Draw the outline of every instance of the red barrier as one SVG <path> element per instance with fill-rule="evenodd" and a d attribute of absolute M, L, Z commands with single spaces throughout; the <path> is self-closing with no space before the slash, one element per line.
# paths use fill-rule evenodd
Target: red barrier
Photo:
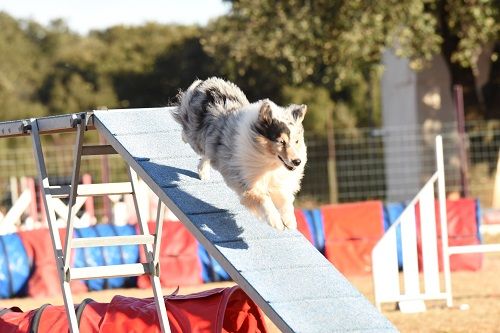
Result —
<path fill-rule="evenodd" d="M 325 239 L 333 240 L 366 239 L 378 239 L 384 234 L 383 219 L 383 207 L 381 201 L 367 201 L 363 202 L 326 205 L 321 207 L 324 221 L 325 233 Z"/>
<path fill-rule="evenodd" d="M 479 271 L 482 267 L 483 257 L 483 253 L 472 253 L 468 254 L 457 254 L 450 256 L 450 269 L 452 272 L 457 271 Z M 479 240 L 474 236 L 469 237 L 462 237 L 464 238 L 457 237 L 453 238 L 449 238 L 448 242 L 449 246 L 477 245 L 480 244 Z M 438 247 L 438 259 L 439 271 L 443 271 L 443 264 L 441 246 L 442 246 L 441 239 L 438 239 L 437 245 Z M 418 252 L 418 262 L 420 271 L 423 266 L 423 261 L 421 253 L 421 243 L 419 242 L 417 246 Z"/>
<path fill-rule="evenodd" d="M 327 242 L 327 247 L 326 247 L 328 255 L 327 258 L 334 264 L 337 269 L 345 275 L 362 275 L 371 273 L 371 252 L 377 241 L 375 240 L 364 239 L 362 240 L 353 240 L 343 241 Z"/>
<path fill-rule="evenodd" d="M 329 205 L 321 207 L 324 221 L 325 235 L 325 256 L 331 262 L 344 274 L 357 275 L 367 274 L 371 272 L 371 252 L 378 239 L 384 234 L 383 219 L 383 209 L 382 202 L 378 201 L 368 201 L 364 202 L 335 205 Z"/>
<path fill-rule="evenodd" d="M 267 331 L 263 314 L 256 304 L 237 286 L 230 288 L 220 288 L 184 296 L 165 296 L 165 303 L 172 333 L 234 333 L 262 333 Z M 155 333 L 160 332 L 154 300 L 152 298 L 140 299 L 121 296 L 115 296 L 109 304 L 92 302 L 83 303 L 77 309 L 81 332 L 90 333 L 121 333 L 132 332 Z M 0 332 L 4 333 L 53 332 L 68 332 L 68 325 L 63 306 L 52 306 L 48 305 L 25 313 L 21 312 L 9 311 L 0 314 Z"/>
<path fill-rule="evenodd" d="M 20 231 L 19 235 L 22 241 L 27 254 L 30 259 L 32 267 L 32 272 L 28 282 L 27 294 L 31 297 L 48 297 L 61 294 L 61 290 L 53 250 L 49 229 L 43 228 L 29 231 Z M 83 292 L 87 291 L 85 284 L 81 281 L 71 281 L 71 288 L 74 293 Z M 65 239 L 65 229 L 59 229 L 61 239 Z"/>
<path fill-rule="evenodd" d="M 314 244 L 312 236 L 308 225 L 307 220 L 302 210 L 300 209 L 295 209 L 294 213 L 297 221 L 297 228 L 299 232 L 303 234 L 306 239 L 307 239 L 313 244 Z"/>
<path fill-rule="evenodd" d="M 202 284 L 202 271 L 201 264 L 198 257 L 198 245 L 195 239 L 182 223 L 178 222 L 169 222 L 165 221 L 163 225 L 160 253 L 160 268 L 161 270 L 160 281 L 163 287 L 170 287 Z M 138 277 L 138 288 L 151 288 L 149 276 L 144 275 Z M 155 232 L 155 222 L 150 222 L 148 225 L 151 233 Z M 141 246 L 141 261 L 145 261 L 144 253 Z"/>
<path fill-rule="evenodd" d="M 464 198 L 463 199 L 451 200 L 446 201 L 448 232 L 448 242 L 449 246 L 475 245 L 480 244 L 478 237 L 477 219 L 476 214 L 477 204 L 474 199 Z M 471 254 L 458 254 L 450 256 L 450 267 L 451 271 L 458 271 L 462 270 L 469 271 L 476 271 L 482 268 L 483 253 L 473 253 Z M 441 231 L 440 225 L 439 202 L 435 201 L 436 229 L 438 240 L 438 262 L 442 271 Z M 420 223 L 420 211 L 418 203 L 415 208 L 415 212 L 417 229 L 417 240 L 419 259 L 419 267 L 422 267 Z"/>
<path fill-rule="evenodd" d="M 463 198 L 465 199 L 450 200 L 446 200 L 446 206 L 448 230 L 448 237 L 463 237 L 476 236 L 478 232 L 477 225 L 476 208 L 476 201 L 472 199 Z M 439 203 L 436 199 L 435 204 L 436 228 L 438 238 L 441 237 L 439 206 Z M 415 207 L 415 211 L 417 230 L 420 230 L 420 214 L 419 203 Z"/>
<path fill-rule="evenodd" d="M 95 214 L 94 197 L 89 195 L 86 199 L 85 204 L 85 211 L 93 221 L 95 218 Z M 92 184 L 92 176 L 88 173 L 86 173 L 82 175 L 82 183 L 85 184 Z"/>
<path fill-rule="evenodd" d="M 31 198 L 29 209 L 30 214 L 29 214 L 33 222 L 34 221 L 38 221 L 38 210 L 37 206 L 36 187 L 34 178 L 27 178 L 26 177 L 24 186 L 29 189 Z"/>
<path fill-rule="evenodd" d="M 450 200 L 446 200 L 448 227 L 448 237 L 468 237 L 473 236 L 477 238 L 478 231 L 477 227 L 476 206 L 477 205 L 476 200 L 465 198 L 466 199 Z M 438 208 L 436 212 L 440 212 Z M 436 222 L 439 223 L 440 219 Z"/>

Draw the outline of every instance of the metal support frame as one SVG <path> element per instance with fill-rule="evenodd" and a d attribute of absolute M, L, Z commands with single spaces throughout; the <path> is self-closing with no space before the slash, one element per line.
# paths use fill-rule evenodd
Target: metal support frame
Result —
<path fill-rule="evenodd" d="M 163 221 L 163 206 L 159 201 L 155 234 L 151 235 L 147 224 L 140 215 L 136 193 L 138 182 L 137 174 L 130 168 L 129 172 L 130 182 L 124 183 L 94 184 L 79 186 L 81 158 L 86 155 L 93 155 L 112 154 L 116 152 L 108 146 L 83 146 L 83 138 L 86 130 L 93 121 L 84 113 L 54 118 L 54 123 L 45 118 L 19 122 L 10 122 L 6 125 L 8 130 L 0 129 L 4 136 L 27 135 L 31 136 L 36 164 L 42 190 L 44 207 L 47 214 L 47 221 L 49 228 L 69 326 L 71 333 L 79 332 L 70 285 L 71 280 L 101 278 L 124 276 L 135 276 L 145 274 L 150 276 L 157 312 L 162 333 L 170 333 L 170 328 L 160 282 L 159 253 Z M 142 235 L 130 236 L 98 237 L 92 238 L 73 239 L 74 223 L 77 219 L 76 215 L 81 206 L 81 201 L 76 199 L 86 196 L 108 195 L 117 193 L 132 194 L 140 229 Z M 44 133 L 50 133 L 76 130 L 76 141 L 73 154 L 74 159 L 70 186 L 55 187 L 50 185 L 42 148 L 40 135 Z M 71 268 L 71 250 L 75 248 L 117 245 L 137 245 L 143 245 L 146 256 L 146 263 L 76 268 Z M 67 213 L 66 235 L 63 249 L 56 222 L 56 212 L 52 201 L 59 197 L 69 197 Z M 10 129 L 15 127 L 16 131 Z"/>
<path fill-rule="evenodd" d="M 438 179 L 438 195 L 441 237 L 443 273 L 445 282 L 446 302 L 448 307 L 452 307 L 453 303 L 452 295 L 451 272 L 450 265 L 448 237 L 448 222 L 446 206 L 446 195 L 444 163 L 442 136 L 438 135 L 435 140 L 436 144 L 436 164 Z"/>
<path fill-rule="evenodd" d="M 168 319 L 165 305 L 163 299 L 160 281 L 159 250 L 162 236 L 163 216 L 163 211 L 161 202 L 159 202 L 153 247 L 150 243 L 145 243 L 143 246 L 147 261 L 150 265 L 150 278 L 155 300 L 155 304 L 159 319 L 162 332 L 170 333 L 170 327 L 168 323 Z M 140 229 L 143 235 L 149 235 L 149 230 L 147 222 L 141 216 L 138 201 L 136 196 L 134 193 L 133 200 L 135 209 L 137 216 Z M 139 180 L 135 171 L 129 166 L 129 175 L 133 192 L 136 193 L 136 189 L 139 185 Z M 158 301 L 160 297 L 162 301 Z"/>

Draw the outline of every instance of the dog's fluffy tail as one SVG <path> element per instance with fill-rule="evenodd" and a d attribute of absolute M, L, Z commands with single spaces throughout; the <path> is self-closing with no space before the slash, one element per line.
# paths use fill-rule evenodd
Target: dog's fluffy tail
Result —
<path fill-rule="evenodd" d="M 216 77 L 213 77 L 203 81 L 201 80 L 195 80 L 187 90 L 178 94 L 177 99 L 176 107 L 173 112 L 174 119 L 182 126 L 184 135 L 199 154 L 203 154 L 204 149 L 202 143 L 204 140 L 203 136 L 219 117 L 238 109 L 249 104 L 248 100 L 245 95 L 235 84 Z"/>
<path fill-rule="evenodd" d="M 176 108 L 174 112 L 174 116 L 177 122 L 184 126 L 190 123 L 193 125 L 199 125 L 206 122 L 206 117 L 217 116 L 241 108 L 249 103 L 244 93 L 233 83 L 216 77 L 212 77 L 204 81 L 200 80 L 195 80 L 187 90 L 178 94 L 177 99 Z"/>

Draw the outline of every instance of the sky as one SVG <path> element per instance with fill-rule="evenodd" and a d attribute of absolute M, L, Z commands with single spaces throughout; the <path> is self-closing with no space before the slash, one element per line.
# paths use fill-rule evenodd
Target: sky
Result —
<path fill-rule="evenodd" d="M 229 10 L 229 4 L 220 0 L 0 0 L 0 11 L 4 11 L 16 18 L 31 19 L 47 26 L 52 19 L 63 18 L 72 30 L 84 35 L 93 29 L 101 29 L 120 24 L 131 25 L 139 25 L 147 22 L 193 24 L 205 25 L 211 19 L 224 14 Z"/>

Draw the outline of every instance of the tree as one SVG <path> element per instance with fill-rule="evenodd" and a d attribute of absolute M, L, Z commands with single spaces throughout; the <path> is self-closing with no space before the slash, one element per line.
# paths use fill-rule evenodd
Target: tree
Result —
<path fill-rule="evenodd" d="M 347 1 L 335 0 L 297 0 L 283 1 L 261 0 L 234 0 L 231 12 L 210 25 L 203 41 L 207 52 L 217 57 L 231 58 L 244 69 L 260 58 L 268 59 L 275 71 L 286 74 L 291 81 L 297 84 L 309 82 L 340 90 L 362 78 L 367 79 L 372 67 L 379 65 L 384 49 L 393 48 L 397 55 L 410 59 L 411 67 L 418 71 L 436 54 L 443 53 L 451 72 L 455 73 L 458 67 L 467 68 L 469 73 L 477 76 L 478 60 L 483 52 L 499 41 L 500 25 L 500 0 L 494 0 L 396 0 L 374 1 L 352 0 Z M 453 83 L 458 83 L 466 78 L 459 75 L 452 75 Z M 498 55 L 493 54 L 491 59 L 496 59 Z"/>
<path fill-rule="evenodd" d="M 23 29 L 24 21 L 17 21 L 4 13 L 0 12 L 0 110 L 2 110 L 0 116 L 2 120 L 9 120 L 41 115 L 45 112 L 45 108 L 37 101 L 36 94 L 39 86 L 43 80 L 45 64 L 42 58 L 42 53 L 38 47 L 25 33 Z"/>

